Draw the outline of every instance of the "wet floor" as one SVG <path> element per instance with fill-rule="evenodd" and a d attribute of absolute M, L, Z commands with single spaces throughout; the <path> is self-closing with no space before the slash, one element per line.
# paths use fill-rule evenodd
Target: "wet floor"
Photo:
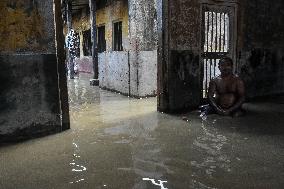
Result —
<path fill-rule="evenodd" d="M 72 129 L 62 133 L 50 136 L 0 148 L 0 189 L 71 189 L 75 188 L 86 189 L 208 189 L 216 188 L 221 189 L 235 188 L 242 189 L 248 188 L 263 189 L 283 188 L 284 184 L 284 98 L 273 99 L 273 101 L 257 102 L 246 104 L 247 116 L 239 118 L 222 117 L 211 115 L 202 119 L 198 116 L 198 112 L 194 112 L 187 115 L 188 121 L 183 120 L 181 115 L 175 116 L 156 112 L 156 98 L 134 99 L 94 87 L 90 87 L 87 79 L 82 77 L 69 82 L 70 112 Z"/>

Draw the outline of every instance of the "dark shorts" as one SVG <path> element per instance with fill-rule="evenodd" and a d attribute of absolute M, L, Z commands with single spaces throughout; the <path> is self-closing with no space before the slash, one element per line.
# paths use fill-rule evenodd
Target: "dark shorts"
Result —
<path fill-rule="evenodd" d="M 199 107 L 199 109 L 201 112 L 201 113 L 206 115 L 213 114 L 217 114 L 216 110 L 209 104 L 205 104 L 207 105 L 203 105 Z"/>
<path fill-rule="evenodd" d="M 218 114 L 216 110 L 215 111 L 214 107 L 209 104 L 205 104 L 207 105 L 203 105 L 198 108 L 200 109 L 202 114 L 204 115 L 217 114 Z M 238 109 L 230 114 L 232 115 L 230 116 L 241 116 L 245 114 L 245 110 L 241 108 Z"/>

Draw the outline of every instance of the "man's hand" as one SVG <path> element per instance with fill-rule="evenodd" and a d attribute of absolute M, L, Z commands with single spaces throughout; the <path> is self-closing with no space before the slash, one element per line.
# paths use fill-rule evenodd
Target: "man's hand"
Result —
<path fill-rule="evenodd" d="M 219 107 L 216 109 L 216 110 L 219 115 L 227 116 L 231 114 L 232 112 L 230 109 L 226 110 Z"/>

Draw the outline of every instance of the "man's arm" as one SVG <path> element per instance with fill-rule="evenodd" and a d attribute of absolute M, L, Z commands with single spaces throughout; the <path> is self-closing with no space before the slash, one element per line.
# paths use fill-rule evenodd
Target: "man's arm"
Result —
<path fill-rule="evenodd" d="M 224 110 L 217 105 L 215 100 L 214 95 L 217 91 L 217 87 L 215 81 L 213 80 L 211 80 L 209 84 L 208 95 L 209 102 L 210 104 L 215 110 L 218 114 L 223 115 L 224 115 Z"/>

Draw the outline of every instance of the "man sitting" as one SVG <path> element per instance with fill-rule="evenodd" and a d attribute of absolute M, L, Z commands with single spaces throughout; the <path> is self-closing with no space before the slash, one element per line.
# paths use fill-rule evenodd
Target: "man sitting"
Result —
<path fill-rule="evenodd" d="M 206 114 L 212 113 L 216 113 L 220 115 L 224 115 L 239 116 L 243 114 L 241 107 L 244 102 L 245 98 L 245 88 L 243 80 L 236 75 L 233 74 L 233 62 L 231 58 L 225 57 L 220 60 L 218 67 L 221 73 L 220 75 L 210 81 L 209 86 L 208 94 L 209 104 L 205 109 Z"/>

